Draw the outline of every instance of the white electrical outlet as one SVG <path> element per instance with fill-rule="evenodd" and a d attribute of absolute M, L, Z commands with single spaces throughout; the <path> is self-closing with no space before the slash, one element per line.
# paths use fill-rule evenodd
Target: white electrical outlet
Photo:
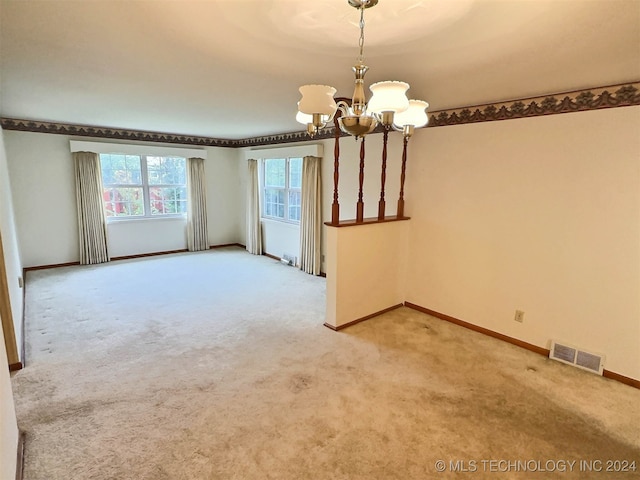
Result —
<path fill-rule="evenodd" d="M 523 323 L 524 319 L 524 311 L 518 310 L 516 310 L 515 313 L 514 319 L 516 322 Z"/>

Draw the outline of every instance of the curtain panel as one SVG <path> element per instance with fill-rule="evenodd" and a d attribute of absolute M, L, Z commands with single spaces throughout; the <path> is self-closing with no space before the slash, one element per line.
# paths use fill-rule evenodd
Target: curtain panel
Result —
<path fill-rule="evenodd" d="M 254 159 L 248 159 L 248 168 L 249 176 L 246 195 L 247 210 L 246 217 L 246 250 L 251 253 L 257 255 L 262 255 L 262 240 L 260 218 L 260 197 L 258 160 Z"/>
<path fill-rule="evenodd" d="M 300 235 L 300 269 L 310 274 L 317 275 L 321 274 L 321 249 L 322 213 L 321 159 L 313 156 L 307 156 L 303 158 L 302 181 Z"/>
<path fill-rule="evenodd" d="M 74 163 L 78 220 L 80 259 L 80 264 L 94 264 L 108 262 L 109 260 L 107 241 L 106 220 L 103 203 L 103 188 L 99 155 L 92 152 L 74 152 L 72 156 Z"/>
<path fill-rule="evenodd" d="M 187 242 L 189 251 L 209 250 L 206 199 L 206 191 L 204 158 L 194 158 L 187 159 L 187 183 L 188 195 L 187 224 Z"/>

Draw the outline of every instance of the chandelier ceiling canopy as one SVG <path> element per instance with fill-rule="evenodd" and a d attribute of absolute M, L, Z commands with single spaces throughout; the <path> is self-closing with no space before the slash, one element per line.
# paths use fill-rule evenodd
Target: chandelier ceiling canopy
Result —
<path fill-rule="evenodd" d="M 372 93 L 372 97 L 367 104 L 364 86 L 364 77 L 369 68 L 364 62 L 364 30 L 365 26 L 364 15 L 365 10 L 376 5 L 379 0 L 347 0 L 349 4 L 360 11 L 360 23 L 359 54 L 356 63 L 352 69 L 355 76 L 355 83 L 353 95 L 350 104 L 343 100 L 335 101 L 336 89 L 326 85 L 305 85 L 299 88 L 302 97 L 298 103 L 297 121 L 307 126 L 307 132 L 312 136 L 332 122 L 339 112 L 338 123 L 342 131 L 357 138 L 362 137 L 373 131 L 381 123 L 386 130 L 393 129 L 402 131 L 405 137 L 410 137 L 416 128 L 425 126 L 429 120 L 426 111 L 428 103 L 421 100 L 408 100 L 406 93 L 410 87 L 408 83 L 400 81 L 385 81 L 372 84 L 369 88 Z"/>

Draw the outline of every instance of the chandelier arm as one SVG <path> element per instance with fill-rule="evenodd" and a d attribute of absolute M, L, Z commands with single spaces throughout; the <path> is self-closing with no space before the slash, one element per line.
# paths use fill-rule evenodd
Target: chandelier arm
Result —
<path fill-rule="evenodd" d="M 372 114 L 379 123 L 384 125 L 390 128 L 395 128 L 393 122 L 394 112 L 385 111 L 380 113 L 373 112 Z M 402 131 L 401 127 L 399 131 Z"/>
<path fill-rule="evenodd" d="M 339 110 L 342 114 L 346 116 L 350 114 L 350 106 L 348 102 L 344 100 L 341 99 L 336 102 L 337 106 L 336 112 Z"/>

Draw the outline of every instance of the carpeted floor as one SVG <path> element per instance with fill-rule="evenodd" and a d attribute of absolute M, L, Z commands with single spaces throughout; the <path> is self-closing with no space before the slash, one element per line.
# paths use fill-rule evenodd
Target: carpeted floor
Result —
<path fill-rule="evenodd" d="M 165 256 L 100 265 L 29 272 L 26 291 L 27 367 L 12 378 L 19 424 L 27 434 L 25 480 L 368 479 L 496 478 L 513 479 L 625 479 L 640 478 L 640 391 L 552 361 L 510 345 L 403 307 L 335 334 L 324 326 L 325 281 L 268 259 L 233 249 Z M 635 460 L 636 472 L 606 472 L 620 469 Z"/>

